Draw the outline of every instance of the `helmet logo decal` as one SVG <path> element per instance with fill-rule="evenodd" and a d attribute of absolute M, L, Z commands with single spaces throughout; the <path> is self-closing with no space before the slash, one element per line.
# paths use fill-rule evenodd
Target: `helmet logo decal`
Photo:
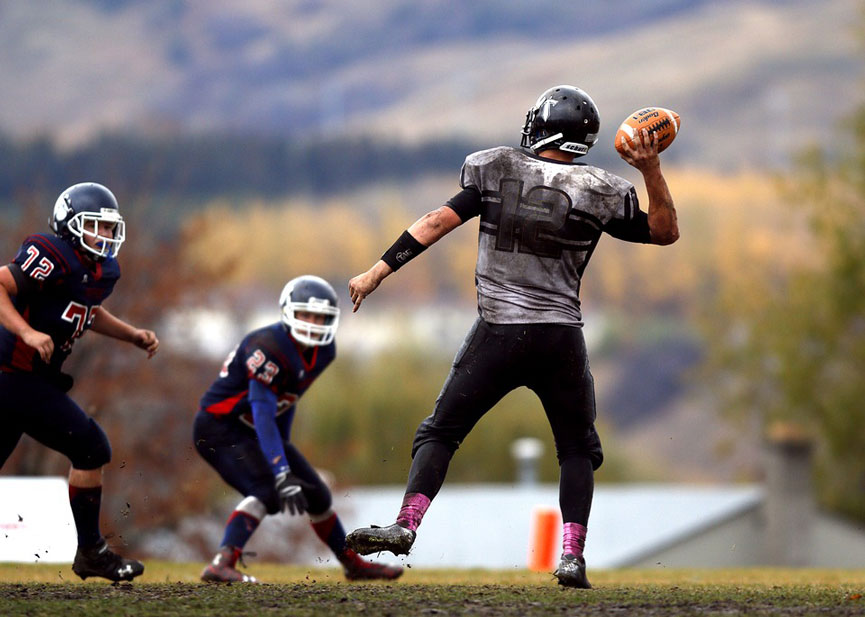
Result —
<path fill-rule="evenodd" d="M 53 216 L 55 220 L 62 221 L 66 219 L 71 210 L 71 209 L 68 203 L 68 196 L 65 194 L 59 197 L 55 203 Z"/>
<path fill-rule="evenodd" d="M 550 99 L 546 99 L 540 106 L 540 116 L 544 121 L 548 120 L 551 112 L 552 107 L 558 104 L 559 100 Z"/>

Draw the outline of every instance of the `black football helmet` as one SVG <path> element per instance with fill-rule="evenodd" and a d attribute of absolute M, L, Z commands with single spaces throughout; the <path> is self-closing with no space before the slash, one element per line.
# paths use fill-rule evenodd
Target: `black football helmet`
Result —
<path fill-rule="evenodd" d="M 596 106 L 588 94 L 575 86 L 561 85 L 549 89 L 540 96 L 533 107 L 528 110 L 522 132 L 521 146 L 537 152 L 549 149 L 557 149 L 580 156 L 585 155 L 589 149 L 597 140 L 600 127 L 600 117 Z"/>
<path fill-rule="evenodd" d="M 337 329 L 340 311 L 337 305 L 337 297 L 333 288 L 325 279 L 312 275 L 303 275 L 293 279 L 286 284 L 282 291 L 279 302 L 281 309 L 281 320 L 290 331 L 292 336 L 301 344 L 309 346 L 321 346 L 330 344 L 333 340 Z M 316 324 L 297 318 L 299 312 L 320 314 L 325 316 L 325 324 Z"/>
<path fill-rule="evenodd" d="M 56 201 L 49 224 L 54 233 L 69 240 L 91 254 L 95 259 L 100 260 L 117 255 L 125 238 L 125 223 L 119 212 L 117 200 L 111 191 L 101 184 L 87 182 L 74 185 L 62 192 Z M 113 237 L 99 235 L 99 222 L 111 222 L 114 227 Z M 85 236 L 96 237 L 95 248 L 87 244 L 84 240 Z"/>

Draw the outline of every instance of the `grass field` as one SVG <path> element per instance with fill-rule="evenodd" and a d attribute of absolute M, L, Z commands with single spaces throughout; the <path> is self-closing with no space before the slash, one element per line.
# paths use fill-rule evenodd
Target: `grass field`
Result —
<path fill-rule="evenodd" d="M 172 616 L 197 617 L 216 615 L 382 616 L 477 615 L 485 616 L 616 615 L 629 616 L 696 615 L 706 616 L 865 615 L 865 571 L 752 569 L 734 570 L 638 570 L 590 571 L 593 591 L 558 588 L 551 575 L 522 571 L 408 570 L 398 583 L 347 583 L 338 570 L 258 564 L 247 571 L 268 584 L 207 586 L 196 581 L 202 564 L 173 564 L 148 561 L 146 574 L 133 584 L 116 585 L 91 579 L 82 584 L 67 565 L 36 565 L 0 564 L 0 614 L 4 617 L 31 616 L 74 617 L 121 616 Z"/>

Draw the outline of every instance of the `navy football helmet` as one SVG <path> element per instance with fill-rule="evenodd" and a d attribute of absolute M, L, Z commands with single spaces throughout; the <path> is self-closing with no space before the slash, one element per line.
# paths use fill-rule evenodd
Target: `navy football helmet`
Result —
<path fill-rule="evenodd" d="M 340 311 L 337 305 L 337 297 L 333 288 L 325 279 L 312 275 L 303 275 L 293 279 L 286 284 L 282 291 L 279 302 L 281 309 L 281 320 L 290 331 L 292 336 L 301 344 L 309 346 L 321 346 L 330 344 L 333 340 L 337 329 Z M 297 313 L 312 313 L 326 316 L 323 324 L 317 324 L 297 318 Z"/>
<path fill-rule="evenodd" d="M 597 140 L 600 127 L 600 118 L 596 106 L 588 94 L 576 87 L 567 85 L 561 85 L 549 89 L 540 96 L 533 107 L 527 112 L 522 134 L 521 146 L 529 148 L 535 153 L 549 149 L 557 149 L 580 156 L 584 155 Z"/>
<path fill-rule="evenodd" d="M 87 182 L 74 185 L 63 191 L 56 201 L 49 224 L 54 233 L 69 240 L 91 254 L 95 259 L 100 260 L 117 255 L 125 238 L 125 223 L 119 212 L 117 200 L 111 191 L 101 184 Z M 113 225 L 113 237 L 99 235 L 99 222 L 107 222 Z M 85 236 L 95 238 L 95 247 L 85 243 Z"/>

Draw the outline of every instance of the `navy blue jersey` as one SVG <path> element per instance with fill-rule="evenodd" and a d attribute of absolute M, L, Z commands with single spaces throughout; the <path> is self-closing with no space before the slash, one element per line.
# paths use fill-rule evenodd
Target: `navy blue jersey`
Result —
<path fill-rule="evenodd" d="M 0 369 L 45 374 L 57 374 L 71 351 L 73 343 L 89 329 L 101 303 L 110 295 L 120 275 L 119 265 L 115 259 L 107 258 L 101 262 L 95 262 L 82 256 L 69 241 L 53 235 L 38 234 L 27 237 L 9 267 L 19 290 L 12 300 L 15 307 L 26 321 L 36 330 L 52 336 L 54 351 L 49 364 L 44 363 L 37 352 L 14 334 L 0 325 Z"/>
<path fill-rule="evenodd" d="M 249 333 L 228 356 L 219 375 L 200 401 L 201 409 L 216 415 L 235 417 L 249 426 L 253 427 L 252 410 L 248 399 L 249 379 L 255 379 L 277 394 L 277 422 L 284 437 L 287 433 L 295 403 L 314 381 L 335 358 L 336 351 L 335 342 L 325 346 L 312 347 L 306 350 L 295 341 L 282 323 L 278 322 Z"/>

